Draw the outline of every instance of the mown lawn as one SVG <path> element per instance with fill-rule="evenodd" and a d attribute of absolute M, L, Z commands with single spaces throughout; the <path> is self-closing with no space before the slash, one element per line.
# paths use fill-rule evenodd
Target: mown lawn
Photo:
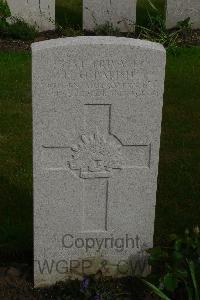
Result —
<path fill-rule="evenodd" d="M 0 193 L 1 197 L 0 204 L 0 255 L 9 256 L 16 253 L 19 258 L 22 252 L 31 254 L 32 240 L 32 148 L 32 143 L 31 104 L 31 73 L 30 68 L 31 56 L 28 54 L 0 53 L 0 100 L 1 106 L 0 127 L 1 131 L 0 142 Z"/>
<path fill-rule="evenodd" d="M 166 236 L 173 232 L 183 232 L 186 227 L 191 227 L 196 224 L 200 224 L 200 207 L 199 203 L 200 161 L 199 157 L 200 141 L 200 48 L 179 49 L 178 56 L 168 55 L 167 62 L 162 131 L 157 201 L 155 235 L 156 243 L 165 243 Z M 0 126 L 1 130 L 0 169 L 0 192 L 1 196 L 0 207 L 0 254 L 5 256 L 13 254 L 24 260 L 31 258 L 32 252 L 32 153 L 31 106 L 31 55 L 26 53 L 0 53 L 0 92 L 1 111 Z"/>
<path fill-rule="evenodd" d="M 173 232 L 182 233 L 187 227 L 190 228 L 200 223 L 200 128 L 200 47 L 180 49 L 178 56 L 168 55 L 167 60 L 165 87 L 161 144 L 159 173 L 155 229 L 155 239 L 156 243 L 164 243 L 167 235 Z"/>

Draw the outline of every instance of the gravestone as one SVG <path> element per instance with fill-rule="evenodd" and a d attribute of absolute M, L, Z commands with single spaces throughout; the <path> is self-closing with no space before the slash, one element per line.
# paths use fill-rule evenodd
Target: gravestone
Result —
<path fill-rule="evenodd" d="M 35 27 L 40 31 L 44 31 L 53 30 L 55 29 L 55 0 L 7 0 L 11 13 L 11 18 L 7 18 L 10 23 L 15 22 L 16 19 L 19 19 L 25 21 L 26 23 Z"/>
<path fill-rule="evenodd" d="M 198 0 L 167 0 L 166 17 L 166 24 L 167 28 L 172 28 L 176 26 L 178 21 L 182 21 L 190 17 L 190 21 L 192 22 L 192 27 L 195 28 L 200 28 L 200 1 Z"/>
<path fill-rule="evenodd" d="M 153 240 L 160 138 L 164 83 L 165 49 L 159 44 L 139 40 L 111 37 L 76 37 L 40 42 L 32 45 L 33 65 L 33 155 L 34 179 L 34 228 L 35 286 L 40 286 L 69 278 L 79 277 L 85 273 L 93 273 L 100 269 L 105 275 L 126 276 L 131 272 L 143 274 L 149 271 L 147 265 L 142 265 L 146 258 L 145 249 L 153 246 Z"/>
<path fill-rule="evenodd" d="M 83 29 L 90 31 L 92 31 L 99 25 L 104 25 L 108 22 L 113 25 L 114 28 L 118 28 L 122 32 L 126 32 L 133 31 L 134 27 L 134 23 L 136 22 L 136 0 L 122 0 L 124 1 L 116 0 L 83 0 Z"/>

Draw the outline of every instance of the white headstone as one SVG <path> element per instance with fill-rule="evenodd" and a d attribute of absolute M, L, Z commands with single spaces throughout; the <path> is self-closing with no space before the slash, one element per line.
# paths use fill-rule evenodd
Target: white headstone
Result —
<path fill-rule="evenodd" d="M 79 37 L 53 40 L 32 44 L 33 64 L 33 141 L 34 181 L 35 286 L 54 283 L 59 280 L 63 280 L 70 276 L 75 277 L 101 269 L 107 275 L 127 275 L 130 270 L 129 258 L 134 263 L 134 257 L 143 258 L 143 250 L 153 246 L 154 220 L 156 199 L 157 179 L 163 98 L 165 66 L 165 49 L 159 44 L 133 39 L 109 37 Z M 140 266 L 140 274 L 147 271 Z M 135 272 L 138 266 L 132 266 Z"/>
<path fill-rule="evenodd" d="M 55 29 L 55 0 L 7 0 L 11 13 L 12 17 L 20 19 L 31 25 L 36 27 L 39 31 L 46 31 Z"/>
<path fill-rule="evenodd" d="M 200 28 L 200 0 L 167 0 L 166 19 L 166 24 L 167 28 L 172 28 L 176 26 L 178 21 L 182 21 L 190 17 L 190 21 L 192 22 L 192 27 L 195 28 Z"/>
<path fill-rule="evenodd" d="M 121 32 L 126 32 L 133 31 L 136 20 L 136 4 L 137 0 L 100 0 L 102 1 L 96 0 L 83 0 L 83 29 L 90 31 L 92 31 L 99 25 L 103 25 L 107 23 L 112 24 L 114 28 L 119 28 Z"/>

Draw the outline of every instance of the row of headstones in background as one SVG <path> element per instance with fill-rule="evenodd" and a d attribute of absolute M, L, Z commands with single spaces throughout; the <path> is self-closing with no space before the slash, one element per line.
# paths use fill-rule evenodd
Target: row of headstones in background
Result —
<path fill-rule="evenodd" d="M 33 66 L 33 153 L 34 185 L 34 234 L 35 286 L 41 286 L 70 278 L 79 277 L 88 273 L 96 273 L 99 269 L 106 275 L 124 276 L 129 274 L 144 275 L 149 271 L 145 249 L 153 247 L 154 223 L 162 111 L 165 70 L 165 51 L 162 45 L 150 42 L 125 38 L 107 37 L 86 37 L 81 37 L 52 40 L 33 44 L 32 48 Z"/>
<path fill-rule="evenodd" d="M 133 31 L 136 20 L 136 0 L 100 0 L 102 1 L 96 0 L 83 0 L 83 29 L 90 31 L 94 30 L 97 25 L 103 25 L 108 22 L 112 24 L 114 28 L 119 28 L 121 32 L 126 32 Z"/>
<path fill-rule="evenodd" d="M 114 27 L 118 27 L 123 32 L 127 32 L 133 29 L 133 25 L 136 21 L 136 0 L 83 0 L 83 29 L 88 30 L 94 30 L 97 25 L 102 25 L 107 22 L 112 23 Z M 40 31 L 51 30 L 55 29 L 55 0 L 7 0 L 11 11 L 12 16 L 20 17 L 28 23 L 32 25 L 36 25 Z M 166 23 L 168 28 L 174 27 L 178 22 L 190 17 L 194 28 L 200 28 L 200 0 L 167 0 L 166 17 Z"/>
<path fill-rule="evenodd" d="M 94 30 L 97 24 L 102 25 L 108 22 L 112 23 L 114 27 L 118 27 L 122 32 L 127 32 L 135 27 L 132 26 L 136 21 L 136 5 L 138 0 L 100 0 L 83 0 L 83 28 L 89 30 Z M 192 28 L 200 28 L 200 0 L 166 0 L 166 24 L 167 28 L 172 28 L 176 26 L 177 22 L 182 21 L 189 17 L 192 23 Z"/>
<path fill-rule="evenodd" d="M 192 22 L 192 27 L 195 28 L 200 28 L 200 0 L 167 0 L 166 19 L 166 24 L 167 28 L 172 28 L 176 26 L 178 21 L 182 21 L 190 17 L 190 21 Z"/>
<path fill-rule="evenodd" d="M 10 9 L 12 17 L 7 19 L 10 23 L 14 22 L 16 18 L 17 19 L 24 20 L 26 23 L 31 25 L 35 27 L 40 31 L 44 31 L 53 30 L 55 29 L 55 0 L 6 0 Z M 14 19 L 11 18 L 14 17 Z"/>

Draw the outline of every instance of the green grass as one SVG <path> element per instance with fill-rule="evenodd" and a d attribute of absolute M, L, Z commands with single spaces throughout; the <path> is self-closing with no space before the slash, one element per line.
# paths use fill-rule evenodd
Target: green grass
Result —
<path fill-rule="evenodd" d="M 5 19 L 0 19 L 0 37 L 12 38 L 13 39 L 18 39 L 26 41 L 34 41 L 34 40 L 38 35 L 39 33 L 34 26 L 32 26 L 24 22 L 25 21 L 18 20 L 13 24 L 8 24 Z"/>
<path fill-rule="evenodd" d="M 8 17 L 12 14 L 10 14 L 10 10 L 8 5 L 7 2 L 3 1 L 5 0 L 0 0 L 0 17 Z"/>
<path fill-rule="evenodd" d="M 141 26 L 146 26 L 148 22 L 148 13 L 151 15 L 155 15 L 156 13 L 156 12 L 151 6 L 149 3 L 149 1 L 157 8 L 162 15 L 163 16 L 165 16 L 165 0 L 138 0 L 137 3 L 137 9 L 136 13 L 137 17 L 137 24 Z"/>
<path fill-rule="evenodd" d="M 68 26 L 71 27 L 79 28 L 82 27 L 82 0 L 56 0 L 56 22 L 60 25 L 64 27 Z"/>
<path fill-rule="evenodd" d="M 30 67 L 31 59 L 30 54 L 0 53 L 0 97 L 1 109 L 0 126 L 1 130 L 0 147 L 0 193 L 1 197 L 0 204 L 0 254 L 16 253 L 21 255 L 21 251 L 24 253 L 31 253 L 32 241 L 32 153 L 31 104 L 31 80 Z"/>
<path fill-rule="evenodd" d="M 196 224 L 200 225 L 199 184 L 200 180 L 199 176 L 200 118 L 200 48 L 179 49 L 179 55 L 175 57 L 168 53 L 167 62 L 162 130 L 160 160 L 157 200 L 155 231 L 155 243 L 165 243 L 166 236 L 173 232 L 182 233 L 186 227 L 190 227 Z M 30 72 L 31 58 L 29 54 L 18 53 L 0 53 L 0 77 L 1 125 L 1 146 L 0 155 L 1 159 L 0 166 L 1 179 L 0 192 L 1 196 L 0 207 L 0 253 L 10 254 L 14 251 L 22 254 L 31 256 L 32 246 L 32 153 L 31 106 L 31 77 Z"/>
<path fill-rule="evenodd" d="M 157 243 L 166 239 L 166 235 L 173 232 L 182 233 L 186 227 L 190 227 L 196 224 L 200 224 L 200 207 L 199 203 L 200 199 L 200 150 L 200 88 L 200 47 L 188 49 L 181 49 L 178 56 L 169 55 L 167 61 L 164 103 L 164 107 L 162 131 L 158 188 L 157 199 L 155 239 Z"/>

